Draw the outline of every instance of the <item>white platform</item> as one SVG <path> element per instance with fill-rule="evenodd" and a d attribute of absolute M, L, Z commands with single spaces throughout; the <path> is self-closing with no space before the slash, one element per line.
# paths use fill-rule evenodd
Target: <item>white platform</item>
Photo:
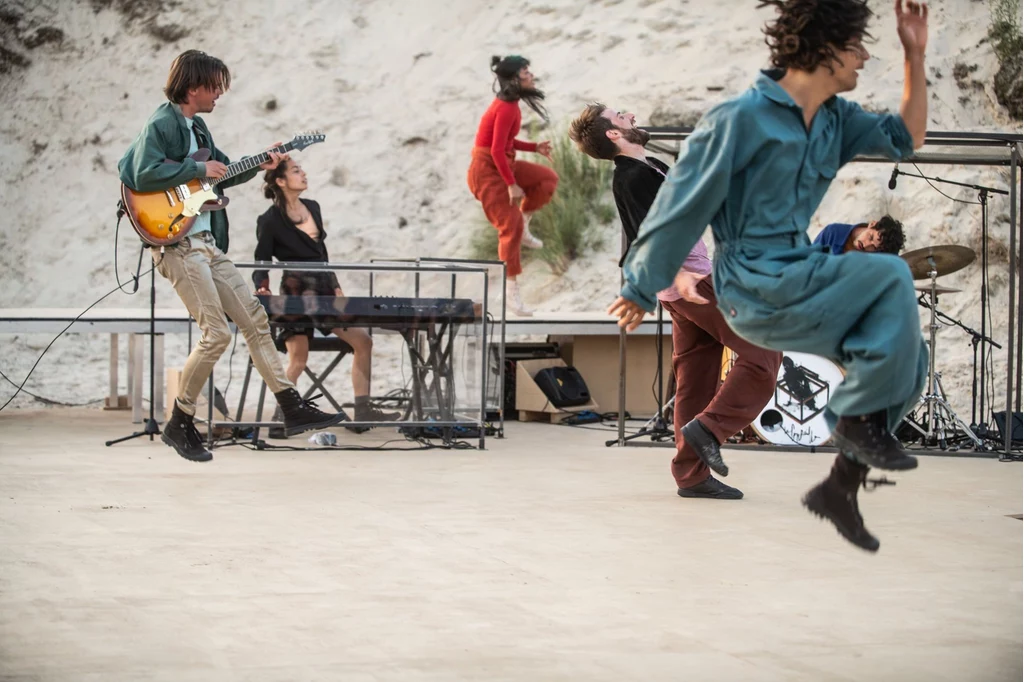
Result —
<path fill-rule="evenodd" d="M 603 448 L 606 432 L 510 422 L 505 441 L 489 439 L 487 452 L 253 452 L 237 448 L 218 450 L 210 464 L 188 463 L 159 442 L 136 440 L 105 449 L 102 442 L 127 431 L 115 414 L 79 409 L 0 412 L 0 679 L 48 682 L 278 682 L 513 682 L 1000 682 L 1022 679 L 1022 522 L 1007 515 L 1021 513 L 1021 466 L 988 459 L 925 458 L 917 471 L 894 476 L 899 485 L 860 496 L 863 514 L 883 545 L 874 557 L 854 548 L 800 507 L 799 498 L 829 468 L 831 455 L 727 451 L 731 483 L 746 491 L 742 502 L 679 499 L 669 473 L 670 448 Z M 358 437 L 341 430 L 338 437 L 371 446 L 395 435 L 376 431 Z"/>

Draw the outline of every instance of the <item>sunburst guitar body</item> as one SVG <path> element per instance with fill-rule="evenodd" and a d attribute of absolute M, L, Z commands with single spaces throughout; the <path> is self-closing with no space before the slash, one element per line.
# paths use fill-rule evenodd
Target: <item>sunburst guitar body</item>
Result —
<path fill-rule="evenodd" d="M 270 152 L 285 153 L 294 150 L 301 150 L 311 145 L 324 141 L 325 135 L 319 131 L 297 134 L 290 142 L 228 165 L 225 174 L 219 179 L 199 178 L 160 191 L 148 192 L 137 192 L 122 184 L 121 195 L 124 208 L 133 227 L 144 242 L 153 246 L 166 246 L 174 244 L 187 236 L 197 217 L 204 212 L 224 209 L 229 199 L 218 194 L 214 188 L 219 182 L 256 167 L 270 159 Z M 190 157 L 202 163 L 209 159 L 210 153 L 209 149 L 200 149 Z M 180 163 L 168 159 L 167 163 Z"/>

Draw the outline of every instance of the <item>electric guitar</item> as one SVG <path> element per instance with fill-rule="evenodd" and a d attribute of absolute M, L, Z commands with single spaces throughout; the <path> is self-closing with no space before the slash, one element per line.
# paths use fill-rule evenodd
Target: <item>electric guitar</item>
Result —
<path fill-rule="evenodd" d="M 153 246 L 165 246 L 174 244 L 187 236 L 199 213 L 225 209 L 229 199 L 217 194 L 214 188 L 220 182 L 257 167 L 270 159 L 270 151 L 283 154 L 293 150 L 303 150 L 308 146 L 325 141 L 325 134 L 317 130 L 296 134 L 290 142 L 229 164 L 222 178 L 197 178 L 186 183 L 155 192 L 136 192 L 122 184 L 121 193 L 124 209 L 133 227 L 144 242 Z M 210 149 L 203 148 L 190 156 L 198 162 L 204 162 L 210 158 Z M 178 163 L 168 159 L 166 163 Z"/>

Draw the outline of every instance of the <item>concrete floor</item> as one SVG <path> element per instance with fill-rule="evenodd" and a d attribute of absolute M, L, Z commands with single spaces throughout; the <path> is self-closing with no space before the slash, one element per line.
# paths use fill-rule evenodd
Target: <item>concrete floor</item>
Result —
<path fill-rule="evenodd" d="M 926 457 L 918 471 L 898 476 L 899 486 L 861 495 L 863 512 L 883 546 L 875 557 L 857 550 L 800 507 L 799 498 L 829 467 L 831 455 L 732 451 L 730 482 L 748 494 L 740 503 L 679 499 L 668 473 L 669 450 L 604 448 L 606 433 L 555 426 L 510 423 L 507 440 L 492 440 L 487 452 L 251 452 L 237 447 L 220 449 L 206 466 L 185 462 L 160 443 L 137 440 L 106 449 L 102 441 L 131 431 L 125 414 L 86 410 L 0 412 L 0 680 L 334 681 L 583 680 L 995 682 L 1022 678 L 1022 522 L 1008 516 L 1022 512 L 1022 465 L 991 460 Z M 384 441 L 389 433 L 359 436 L 367 445 Z"/>

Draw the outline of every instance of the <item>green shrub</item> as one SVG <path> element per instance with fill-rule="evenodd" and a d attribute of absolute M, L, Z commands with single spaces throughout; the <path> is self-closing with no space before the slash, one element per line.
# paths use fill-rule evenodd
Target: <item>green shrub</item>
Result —
<path fill-rule="evenodd" d="M 989 33 L 996 54 L 1001 63 L 1016 60 L 1019 64 L 1022 52 L 1021 0 L 992 0 L 992 22 Z"/>

